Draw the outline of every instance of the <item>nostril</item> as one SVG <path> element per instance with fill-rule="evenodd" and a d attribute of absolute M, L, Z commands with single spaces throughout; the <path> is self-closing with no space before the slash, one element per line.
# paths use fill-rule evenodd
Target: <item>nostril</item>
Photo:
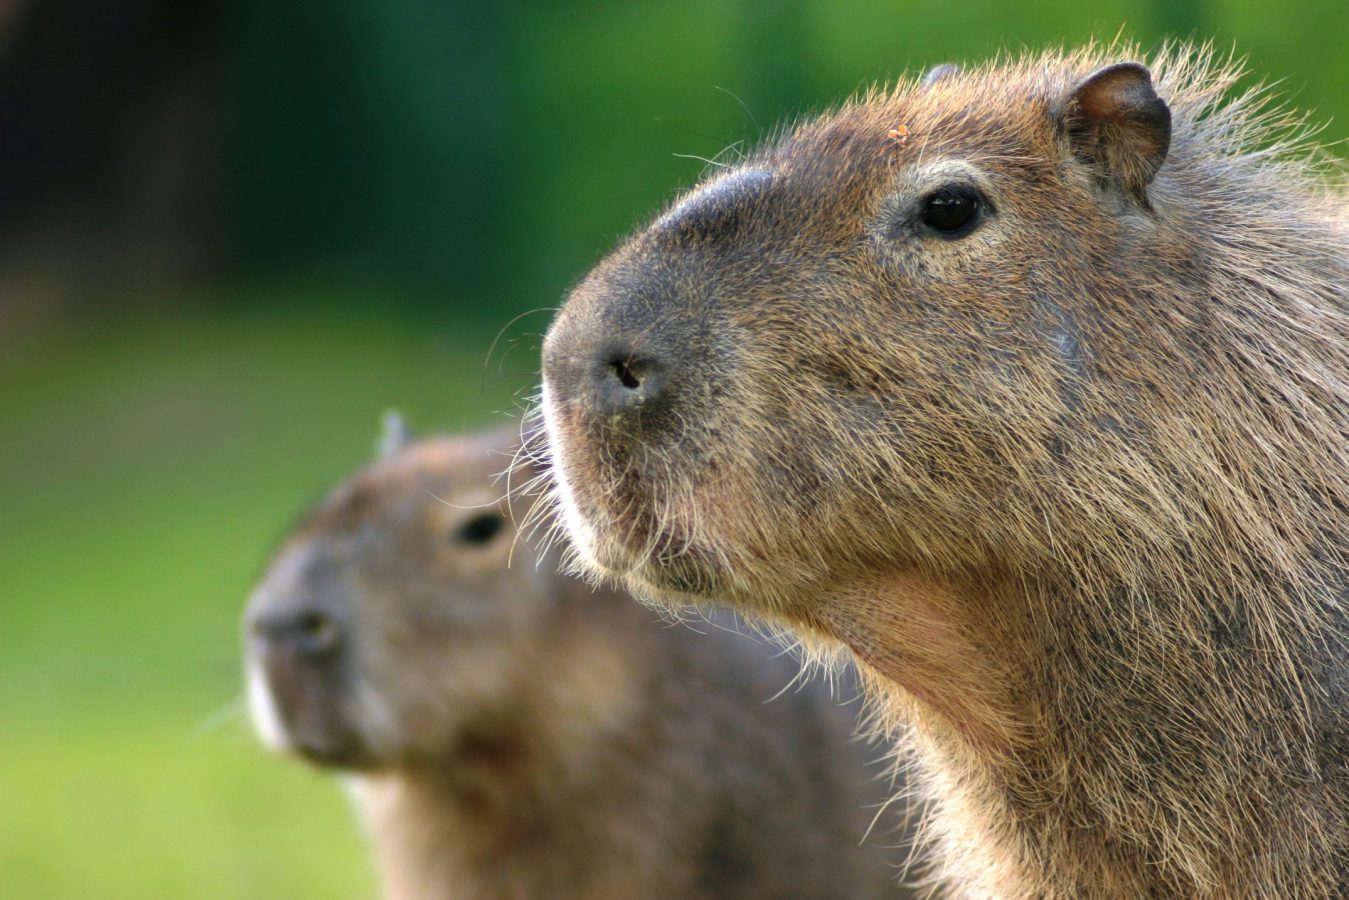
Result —
<path fill-rule="evenodd" d="M 630 346 L 612 344 L 593 357 L 594 362 L 590 372 L 592 383 L 588 398 L 593 402 L 592 411 L 604 417 L 620 416 L 636 418 L 638 411 L 644 411 L 649 421 L 655 421 L 649 417 L 662 405 L 663 396 L 666 392 L 668 365 L 666 360 L 652 352 L 649 347 L 638 350 Z"/>
<path fill-rule="evenodd" d="M 341 626 L 332 616 L 318 610 L 302 610 L 293 612 L 262 616 L 253 622 L 253 632 L 269 651 L 288 650 L 304 656 L 319 656 L 331 650 L 339 644 L 341 637 Z"/>
<path fill-rule="evenodd" d="M 297 630 L 303 646 L 307 649 L 313 651 L 318 651 L 329 648 L 336 643 L 338 635 L 337 625 L 330 617 L 318 612 L 310 612 L 302 615 L 297 624 Z"/>
<path fill-rule="evenodd" d="M 641 378 L 632 370 L 632 357 L 611 359 L 609 364 L 620 384 L 630 390 L 639 389 L 642 383 Z"/>

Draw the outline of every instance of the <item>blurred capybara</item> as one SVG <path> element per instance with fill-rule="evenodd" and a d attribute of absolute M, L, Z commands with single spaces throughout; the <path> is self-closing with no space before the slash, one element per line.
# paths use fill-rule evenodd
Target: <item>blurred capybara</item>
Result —
<path fill-rule="evenodd" d="M 392 898 L 517 898 L 900 898 L 897 867 L 905 857 L 893 828 L 861 846 L 869 822 L 892 792 L 870 763 L 877 753 L 853 738 L 853 717 L 819 684 L 786 690 L 800 669 L 775 646 L 712 626 L 703 633 L 669 625 L 625 595 L 591 591 L 518 542 L 513 509 L 492 477 L 511 461 L 510 433 L 468 440 L 432 439 L 397 448 L 334 492 L 292 531 L 250 601 L 246 617 L 247 666 L 255 723 L 268 744 L 326 767 L 347 771 L 374 842 L 385 892 Z"/>
<path fill-rule="evenodd" d="M 1349 207 L 1316 155 L 1288 134 L 1300 119 L 1266 104 L 1264 91 L 1234 92 L 1240 68 L 1187 45 L 1165 49 L 1146 67 L 1117 45 L 1002 59 L 964 72 L 951 65 L 850 102 L 711 176 L 611 254 L 574 290 L 545 339 L 543 405 L 561 509 L 584 564 L 659 603 L 696 603 L 712 597 L 792 627 L 808 642 L 849 646 L 893 720 L 912 725 L 923 787 L 934 798 L 935 870 L 954 895 L 1009 898 L 1349 896 L 1349 564 Z"/>

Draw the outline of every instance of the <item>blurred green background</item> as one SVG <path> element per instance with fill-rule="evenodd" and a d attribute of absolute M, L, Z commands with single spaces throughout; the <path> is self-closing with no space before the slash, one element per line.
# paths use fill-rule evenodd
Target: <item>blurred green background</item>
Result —
<path fill-rule="evenodd" d="M 701 173 L 705 159 L 755 140 L 780 119 L 817 109 L 867 83 L 946 61 L 1128 32 L 1149 48 L 1169 34 L 1194 34 L 1250 57 L 1252 69 L 1326 124 L 1326 142 L 1349 135 L 1349 5 L 1339 0 L 1054 3 L 736 2 L 529 2 L 468 4 L 451 0 L 217 0 L 193 6 L 160 0 L 5 0 L 0 3 L 0 897 L 372 897 L 375 887 L 353 816 L 332 780 L 258 750 L 242 713 L 237 634 L 240 608 L 272 545 L 304 505 L 368 456 L 381 410 L 397 406 L 419 425 L 457 431 L 516 416 L 534 386 L 538 337 L 566 290 L 618 237 Z"/>

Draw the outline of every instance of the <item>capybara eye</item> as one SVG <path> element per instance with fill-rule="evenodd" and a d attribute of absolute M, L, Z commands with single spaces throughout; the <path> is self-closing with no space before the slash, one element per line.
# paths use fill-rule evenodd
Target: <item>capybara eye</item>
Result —
<path fill-rule="evenodd" d="M 921 211 L 921 222 L 944 238 L 952 239 L 962 237 L 971 232 L 978 223 L 983 202 L 978 192 L 968 186 L 953 185 L 940 188 L 924 200 Z"/>
<path fill-rule="evenodd" d="M 484 545 L 493 540 L 502 530 L 504 526 L 504 519 L 499 512 L 485 512 L 470 519 L 461 526 L 457 533 L 457 539 L 462 543 L 472 545 Z"/>

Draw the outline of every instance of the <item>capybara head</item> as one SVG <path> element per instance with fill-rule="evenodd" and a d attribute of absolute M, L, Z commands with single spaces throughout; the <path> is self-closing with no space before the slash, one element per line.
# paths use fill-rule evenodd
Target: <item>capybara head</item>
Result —
<path fill-rule="evenodd" d="M 1063 490 L 1064 478 L 1099 477 L 1100 459 L 1115 455 L 1145 424 L 1135 421 L 1141 351 L 1166 353 L 1181 310 L 1139 295 L 1160 290 L 1195 261 L 1174 237 L 1200 223 L 1155 213 L 1153 177 L 1171 149 L 1171 113 L 1141 64 L 1096 65 L 1086 58 L 961 73 L 944 67 L 928 81 L 869 96 L 794 132 L 742 164 L 711 177 L 602 263 L 573 294 L 549 334 L 545 351 L 546 411 L 562 472 L 561 497 L 584 554 L 602 569 L 628 574 L 650 592 L 751 595 L 755 603 L 790 606 L 877 555 L 906 567 L 948 569 L 1044 552 L 1045 516 L 1091 515 L 1099 491 Z M 1040 487 L 1051 473 L 1058 497 Z"/>
<path fill-rule="evenodd" d="M 507 566 L 517 536 L 503 486 L 493 477 L 510 462 L 513 435 L 503 434 L 470 440 L 430 439 L 407 448 L 396 438 L 386 445 L 384 458 L 330 495 L 292 531 L 251 598 L 245 617 L 247 667 L 254 720 L 267 743 L 321 764 L 360 769 L 378 769 L 436 763 L 471 747 L 516 712 L 512 707 L 531 673 L 531 655 L 546 629 L 554 600 L 545 574 L 529 561 Z"/>
<path fill-rule="evenodd" d="M 1291 387 L 1306 397 L 1307 428 L 1329 433 L 1333 386 L 1316 376 L 1316 354 L 1343 355 L 1324 309 L 1271 296 L 1284 267 L 1315 266 L 1302 291 L 1315 298 L 1341 270 L 1316 242 L 1343 230 L 1323 187 L 1272 153 L 1249 152 L 1268 130 L 1251 96 L 1218 105 L 1237 73 L 1182 50 L 1154 63 L 1114 62 L 1097 47 L 1077 54 L 1025 58 L 964 72 L 945 65 L 924 80 L 872 93 L 800 128 L 695 188 L 604 260 L 571 295 L 546 337 L 543 399 L 563 515 L 585 561 L 659 599 L 722 598 L 815 622 L 822 596 L 880 566 L 927 592 L 976 576 L 1111 569 L 1102 581 L 1131 580 L 1205 525 L 1228 538 L 1281 541 L 1262 510 L 1193 492 L 1250 495 L 1263 471 L 1286 471 L 1323 451 L 1276 427 L 1238 455 L 1231 440 Z M 1248 251 L 1257 229 L 1281 256 L 1261 267 Z"/>
<path fill-rule="evenodd" d="M 1329 861 L 1343 855 L 1345 718 L 1345 548 L 1349 246 L 1344 198 L 1287 135 L 1295 118 L 1266 107 L 1259 89 L 1227 98 L 1240 72 L 1199 49 L 1172 47 L 1143 66 L 1132 47 L 1025 56 L 963 71 L 950 66 L 850 102 L 710 176 L 601 262 L 569 297 L 544 342 L 542 401 L 560 511 L 589 570 L 623 578 L 642 596 L 674 604 L 716 597 L 850 647 L 918 723 L 947 803 L 948 858 L 967 862 L 974 896 L 1188 895 L 1333 884 Z"/>

